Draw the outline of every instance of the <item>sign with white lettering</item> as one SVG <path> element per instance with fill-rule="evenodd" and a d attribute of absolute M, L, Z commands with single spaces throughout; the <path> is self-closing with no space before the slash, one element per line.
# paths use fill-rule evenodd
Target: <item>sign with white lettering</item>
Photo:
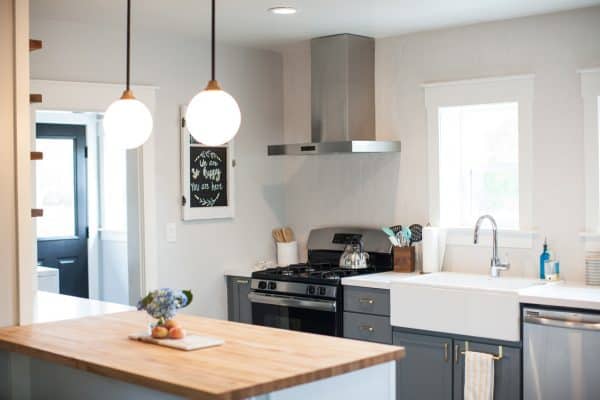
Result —
<path fill-rule="evenodd" d="M 182 116 L 181 134 L 182 188 L 182 215 L 184 220 L 227 218 L 234 218 L 233 175 L 233 142 L 220 146 L 205 146 L 195 141 L 185 127 L 185 121 Z M 185 116 L 185 110 L 182 106 L 181 114 Z"/>
<path fill-rule="evenodd" d="M 190 152 L 190 207 L 194 208 L 199 207 L 216 207 L 228 205 L 227 181 L 228 170 L 227 168 L 228 162 L 227 151 L 227 147 L 207 147 L 195 145 L 191 145 L 189 150 Z"/>

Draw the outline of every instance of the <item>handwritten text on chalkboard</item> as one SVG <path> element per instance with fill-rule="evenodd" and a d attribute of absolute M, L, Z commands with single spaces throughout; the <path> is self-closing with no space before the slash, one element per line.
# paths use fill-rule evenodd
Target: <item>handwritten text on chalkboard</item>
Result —
<path fill-rule="evenodd" d="M 215 207 L 228 206 L 227 177 L 228 170 L 227 147 L 215 147 L 195 146 L 191 145 L 189 149 L 190 153 L 190 207 Z"/>

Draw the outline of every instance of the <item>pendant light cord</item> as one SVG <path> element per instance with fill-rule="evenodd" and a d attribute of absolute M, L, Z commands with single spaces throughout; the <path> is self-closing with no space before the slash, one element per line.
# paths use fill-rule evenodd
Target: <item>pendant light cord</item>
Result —
<path fill-rule="evenodd" d="M 216 22 L 215 13 L 215 0 L 212 0 L 211 17 L 212 21 L 211 36 L 211 80 L 215 81 L 215 20 Z"/>
<path fill-rule="evenodd" d="M 130 89 L 130 45 L 131 39 L 130 35 L 131 27 L 131 0 L 127 0 L 127 38 L 126 51 L 127 55 L 126 60 L 126 90 L 129 91 Z"/>

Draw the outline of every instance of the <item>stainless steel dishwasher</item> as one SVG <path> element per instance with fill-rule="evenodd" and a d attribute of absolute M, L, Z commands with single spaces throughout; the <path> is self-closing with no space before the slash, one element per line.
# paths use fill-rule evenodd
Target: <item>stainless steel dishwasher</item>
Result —
<path fill-rule="evenodd" d="M 600 314 L 527 307 L 523 309 L 523 350 L 524 354 L 523 369 L 524 400 L 600 400 Z"/>

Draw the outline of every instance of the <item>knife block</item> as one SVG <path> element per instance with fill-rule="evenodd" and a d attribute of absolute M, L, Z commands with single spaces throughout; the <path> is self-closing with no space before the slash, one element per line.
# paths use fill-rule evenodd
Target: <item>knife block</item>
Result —
<path fill-rule="evenodd" d="M 415 265 L 416 255 L 414 246 L 402 247 L 394 246 L 392 252 L 393 250 L 393 268 L 394 272 L 415 272 Z"/>

